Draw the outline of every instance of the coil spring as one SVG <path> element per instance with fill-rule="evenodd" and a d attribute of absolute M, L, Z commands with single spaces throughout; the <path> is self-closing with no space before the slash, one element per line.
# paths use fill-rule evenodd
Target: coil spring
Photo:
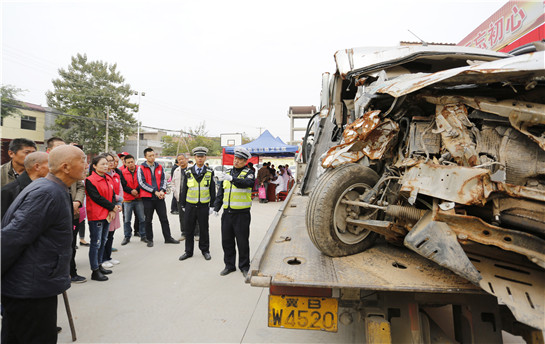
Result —
<path fill-rule="evenodd" d="M 426 213 L 426 210 L 411 207 L 396 205 L 388 205 L 385 212 L 389 215 L 398 218 L 417 221 Z"/>

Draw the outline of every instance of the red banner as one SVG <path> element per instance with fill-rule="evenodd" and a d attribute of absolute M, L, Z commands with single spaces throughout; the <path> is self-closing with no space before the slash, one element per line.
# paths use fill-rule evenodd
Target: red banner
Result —
<path fill-rule="evenodd" d="M 510 44 L 514 48 L 523 44 L 512 44 L 527 34 L 544 25 L 544 1 L 519 1 L 513 0 L 508 2 L 456 45 L 463 46 L 474 47 L 498 51 Z M 543 32 L 542 29 L 537 32 Z M 538 38 L 543 39 L 544 37 Z"/>
<path fill-rule="evenodd" d="M 234 155 L 235 154 L 228 154 L 225 152 L 225 148 L 223 148 L 222 157 L 222 165 L 233 165 Z M 259 156 L 252 156 L 248 161 L 248 162 L 252 162 L 255 165 L 259 163 Z"/>

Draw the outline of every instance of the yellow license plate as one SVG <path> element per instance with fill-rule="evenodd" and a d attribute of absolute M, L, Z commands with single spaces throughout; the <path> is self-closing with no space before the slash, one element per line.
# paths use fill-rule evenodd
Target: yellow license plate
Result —
<path fill-rule="evenodd" d="M 334 332 L 337 332 L 338 320 L 338 300 L 330 298 L 275 295 L 269 295 L 269 310 L 268 323 L 269 327 L 280 327 L 296 329 L 322 330 Z"/>

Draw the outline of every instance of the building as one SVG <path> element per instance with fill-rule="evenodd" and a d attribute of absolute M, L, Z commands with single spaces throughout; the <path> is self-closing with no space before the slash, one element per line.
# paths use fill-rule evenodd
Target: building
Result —
<path fill-rule="evenodd" d="M 296 145 L 302 141 L 302 139 L 294 140 L 295 132 L 303 132 L 303 136 L 306 131 L 309 119 L 316 113 L 316 106 L 290 106 L 287 114 L 290 119 L 290 141 L 287 143 L 290 145 Z M 305 126 L 297 127 L 295 125 L 296 119 L 300 124 Z"/>
<path fill-rule="evenodd" d="M 35 141 L 38 146 L 38 150 L 45 150 L 43 146 L 45 141 L 46 115 L 48 109 L 38 105 L 25 102 L 21 102 L 21 106 L 19 108 L 21 114 L 2 119 L 0 124 L 1 150 L 1 163 L 3 164 L 9 161 L 8 148 L 11 141 L 16 138 L 25 138 Z"/>
<path fill-rule="evenodd" d="M 137 159 L 143 157 L 143 149 L 150 147 L 155 151 L 157 155 L 161 155 L 163 147 L 163 137 L 167 135 L 167 131 L 147 131 L 142 129 L 140 133 L 139 141 L 138 143 L 137 134 L 132 135 L 125 140 L 125 144 L 121 150 L 132 155 Z M 139 153 L 137 155 L 137 147 L 138 147 Z"/>

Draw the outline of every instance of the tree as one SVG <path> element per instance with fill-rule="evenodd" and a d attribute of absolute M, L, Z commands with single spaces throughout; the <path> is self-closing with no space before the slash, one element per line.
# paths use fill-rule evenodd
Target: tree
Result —
<path fill-rule="evenodd" d="M 10 85 L 4 85 L 0 87 L 1 97 L 1 116 L 2 120 L 7 117 L 18 115 L 22 115 L 22 113 L 18 107 L 22 106 L 21 102 L 17 101 L 15 97 L 20 94 L 23 90 Z"/>
<path fill-rule="evenodd" d="M 174 156 L 177 152 L 182 153 L 191 152 L 193 148 L 201 146 L 205 147 L 209 149 L 208 156 L 218 156 L 222 153 L 220 137 L 209 137 L 207 129 L 204 121 L 195 128 L 191 128 L 181 135 L 184 136 L 163 136 L 163 147 L 162 154 L 167 155 Z"/>
<path fill-rule="evenodd" d="M 105 147 L 106 127 L 106 116 L 109 108 L 108 133 L 108 149 L 117 150 L 124 145 L 124 138 L 134 133 L 137 128 L 137 122 L 133 115 L 139 107 L 136 103 L 131 103 L 129 98 L 134 92 L 124 78 L 117 70 L 117 64 L 111 64 L 101 61 L 88 61 L 87 55 L 76 54 L 67 69 L 59 69 L 60 78 L 52 81 L 54 90 L 46 92 L 47 102 L 49 106 L 61 111 L 65 115 L 58 115 L 52 128 L 56 135 L 70 142 L 76 142 L 83 145 L 87 153 L 98 153 L 104 151 Z"/>

